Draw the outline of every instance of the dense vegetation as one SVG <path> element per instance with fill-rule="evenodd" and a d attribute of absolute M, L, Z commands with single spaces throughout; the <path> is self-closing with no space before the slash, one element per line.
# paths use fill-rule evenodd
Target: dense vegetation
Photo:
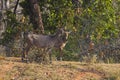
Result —
<path fill-rule="evenodd" d="M 44 34 L 53 34 L 57 28 L 61 27 L 65 27 L 68 30 L 72 31 L 72 32 L 69 36 L 68 42 L 63 52 L 64 52 L 64 60 L 77 60 L 78 62 L 79 58 L 82 61 L 92 61 L 97 62 L 101 60 L 105 62 L 120 62 L 119 55 L 120 57 L 120 44 L 119 39 L 120 31 L 120 22 L 119 24 L 120 18 L 120 0 L 38 0 L 40 11 L 44 28 Z M 10 8 L 3 10 L 2 9 L 1 15 L 5 15 L 1 19 L 1 23 L 4 23 L 6 28 L 4 33 L 3 34 L 3 39 L 0 40 L 1 44 L 9 47 L 13 52 L 11 52 L 13 57 L 14 56 L 18 56 L 17 52 L 18 53 L 20 49 L 16 49 L 16 43 L 21 44 L 19 40 L 20 40 L 21 32 L 28 31 L 37 31 L 37 33 L 40 33 L 41 29 L 36 23 L 32 21 L 36 20 L 36 14 L 35 17 L 31 19 L 31 14 L 35 14 L 29 9 L 31 5 L 28 0 L 20 0 L 18 4 L 22 7 L 22 11 L 19 15 L 16 11 L 15 13 L 15 8 L 12 9 Z M 15 0 L 10 0 L 11 4 Z M 59 55 L 57 54 L 55 53 L 55 55 Z M 15 54 L 12 53 L 15 52 Z M 14 43 L 15 45 L 12 44 Z"/>

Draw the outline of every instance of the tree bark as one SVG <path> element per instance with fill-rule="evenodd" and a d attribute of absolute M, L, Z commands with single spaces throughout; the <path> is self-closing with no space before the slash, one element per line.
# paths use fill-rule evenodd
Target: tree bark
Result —
<path fill-rule="evenodd" d="M 38 5 L 38 0 L 27 0 L 27 1 L 29 4 L 30 18 L 31 21 L 34 27 L 34 31 L 35 29 L 36 31 L 40 29 L 41 33 L 43 34 L 44 33 L 44 29 L 42 19 L 40 8 L 39 3 Z"/>

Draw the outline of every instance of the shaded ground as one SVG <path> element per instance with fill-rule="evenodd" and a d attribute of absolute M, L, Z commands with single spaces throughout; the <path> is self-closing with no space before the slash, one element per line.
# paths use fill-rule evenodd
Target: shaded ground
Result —
<path fill-rule="evenodd" d="M 0 59 L 0 80 L 117 80 L 117 78 L 111 79 L 106 78 L 110 75 L 107 74 L 111 73 L 116 74 L 117 71 L 120 72 L 120 64 L 89 64 L 89 65 L 84 63 L 76 62 L 70 62 L 66 61 L 58 62 L 60 61 L 55 61 L 51 64 L 46 64 L 48 65 L 43 64 L 31 63 L 22 63 L 20 59 L 21 58 L 16 58 L 12 57 L 10 58 L 6 58 Z"/>

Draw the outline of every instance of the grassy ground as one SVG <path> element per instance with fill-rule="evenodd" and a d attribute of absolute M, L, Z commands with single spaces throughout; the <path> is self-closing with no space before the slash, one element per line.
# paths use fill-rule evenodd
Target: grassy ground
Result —
<path fill-rule="evenodd" d="M 20 58 L 11 57 L 9 58 L 4 58 L 0 57 L 0 80 L 120 80 L 120 64 L 89 64 L 77 62 L 62 61 L 62 62 L 57 61 L 53 61 L 53 63 L 51 64 L 46 64 L 48 65 L 43 64 L 31 63 L 22 63 L 20 59 Z"/>

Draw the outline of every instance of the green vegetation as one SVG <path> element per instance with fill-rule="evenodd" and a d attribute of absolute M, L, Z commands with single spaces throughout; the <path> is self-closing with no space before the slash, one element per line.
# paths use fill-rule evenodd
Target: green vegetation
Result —
<path fill-rule="evenodd" d="M 87 60 L 87 59 L 94 63 L 102 61 L 108 63 L 120 62 L 119 57 L 120 53 L 119 48 L 120 42 L 119 44 L 120 26 L 120 22 L 119 24 L 120 18 L 120 0 L 70 0 L 42 0 L 38 0 L 38 3 L 37 3 L 40 7 L 40 12 L 42 16 L 42 20 L 45 32 L 44 34 L 53 34 L 57 28 L 62 27 L 66 28 L 68 30 L 72 31 L 72 32 L 69 36 L 67 45 L 66 46 L 63 51 L 64 55 L 63 59 L 66 60 L 74 60 L 79 61 L 81 58 L 81 61 Z M 3 38 L 0 42 L 2 45 L 9 46 L 12 52 L 15 52 L 14 50 L 16 50 L 16 54 L 20 51 L 12 48 L 16 48 L 14 44 L 17 40 L 21 39 L 21 32 L 28 31 L 32 31 L 37 30 L 39 33 L 41 29 L 36 27 L 31 20 L 31 14 L 33 14 L 31 10 L 30 9 L 31 4 L 26 2 L 28 1 L 26 0 L 20 0 L 19 4 L 22 8 L 22 11 L 20 15 L 16 13 L 16 14 L 10 9 L 3 10 L 3 13 L 5 17 L 1 22 L 6 23 L 6 28 L 4 33 L 3 34 Z M 91 42 L 94 43 L 94 49 L 90 51 L 90 46 Z M 53 55 L 58 56 L 58 52 Z M 12 4 L 14 0 L 10 0 Z M 34 15 L 34 17 L 38 16 L 39 15 Z M 22 43 L 17 43 L 20 44 Z M 89 55 L 87 54 L 90 53 Z"/>

